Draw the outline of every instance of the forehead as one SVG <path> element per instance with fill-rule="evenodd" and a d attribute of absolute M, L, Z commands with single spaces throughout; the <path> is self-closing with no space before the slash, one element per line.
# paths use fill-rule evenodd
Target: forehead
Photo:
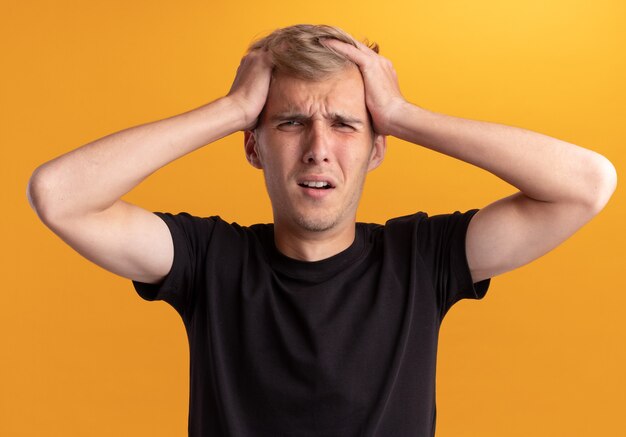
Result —
<path fill-rule="evenodd" d="M 364 86 L 361 74 L 356 66 L 350 66 L 321 80 L 313 81 L 279 73 L 274 76 L 271 83 L 265 109 L 266 113 L 286 112 L 294 111 L 311 115 L 317 112 L 351 112 L 355 115 L 363 115 L 366 111 Z"/>

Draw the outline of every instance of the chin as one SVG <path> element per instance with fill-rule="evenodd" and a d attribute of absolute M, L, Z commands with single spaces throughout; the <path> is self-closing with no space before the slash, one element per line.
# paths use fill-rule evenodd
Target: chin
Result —
<path fill-rule="evenodd" d="M 333 228 L 337 223 L 336 217 L 323 217 L 297 216 L 296 221 L 297 225 L 307 231 L 314 232 L 321 232 L 329 230 Z"/>

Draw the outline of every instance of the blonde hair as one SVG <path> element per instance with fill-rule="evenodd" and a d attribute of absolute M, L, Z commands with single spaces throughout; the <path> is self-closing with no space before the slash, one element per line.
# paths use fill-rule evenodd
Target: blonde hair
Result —
<path fill-rule="evenodd" d="M 248 52 L 257 49 L 267 49 L 270 53 L 273 61 L 275 73 L 283 73 L 304 79 L 315 80 L 321 80 L 331 74 L 341 71 L 352 62 L 348 58 L 323 44 L 319 41 L 326 38 L 333 38 L 357 47 L 356 39 L 341 29 L 334 26 L 322 25 L 299 24 L 274 30 L 271 34 L 255 41 L 248 47 Z M 379 52 L 379 46 L 375 43 L 370 43 L 364 39 L 364 44 L 377 53 Z"/>

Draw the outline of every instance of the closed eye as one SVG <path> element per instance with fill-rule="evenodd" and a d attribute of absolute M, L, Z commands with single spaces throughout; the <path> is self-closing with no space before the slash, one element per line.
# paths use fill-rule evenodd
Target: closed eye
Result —
<path fill-rule="evenodd" d="M 305 125 L 305 122 L 297 120 L 285 120 L 280 122 L 277 126 L 279 130 L 287 130 L 287 131 L 299 129 Z M 358 130 L 352 125 L 347 123 L 341 122 L 334 122 L 333 127 L 341 131 L 348 132 L 352 132 Z"/>
<path fill-rule="evenodd" d="M 355 128 L 351 125 L 344 123 L 339 122 L 341 123 L 336 123 L 335 126 L 343 130 L 354 130 Z"/>
<path fill-rule="evenodd" d="M 296 120 L 289 120 L 282 122 L 277 126 L 281 129 L 291 129 L 302 126 L 302 123 Z"/>

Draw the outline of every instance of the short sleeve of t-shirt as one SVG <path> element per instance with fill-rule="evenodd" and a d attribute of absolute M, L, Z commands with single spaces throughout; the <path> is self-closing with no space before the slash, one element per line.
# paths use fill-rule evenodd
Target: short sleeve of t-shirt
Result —
<path fill-rule="evenodd" d="M 194 286 L 199 280 L 198 276 L 203 270 L 199 264 L 205 257 L 209 242 L 217 217 L 204 218 L 196 217 L 184 212 L 176 214 L 157 212 L 153 212 L 165 222 L 169 229 L 173 241 L 174 253 L 173 263 L 169 272 L 161 282 L 156 284 L 150 284 L 137 281 L 132 281 L 134 287 L 139 296 L 148 301 L 161 300 L 165 301 L 175 308 L 181 316 L 185 314 L 193 297 Z"/>
<path fill-rule="evenodd" d="M 466 236 L 468 227 L 472 218 L 479 210 L 473 209 L 463 213 L 456 211 L 450 214 L 441 214 L 428 217 L 425 213 L 419 223 L 417 233 L 417 242 L 426 264 L 432 275 L 433 286 L 438 297 L 442 319 L 453 304 L 462 299 L 482 299 L 490 286 L 490 278 L 474 283 L 472 279 L 467 259 L 466 248 Z"/>

